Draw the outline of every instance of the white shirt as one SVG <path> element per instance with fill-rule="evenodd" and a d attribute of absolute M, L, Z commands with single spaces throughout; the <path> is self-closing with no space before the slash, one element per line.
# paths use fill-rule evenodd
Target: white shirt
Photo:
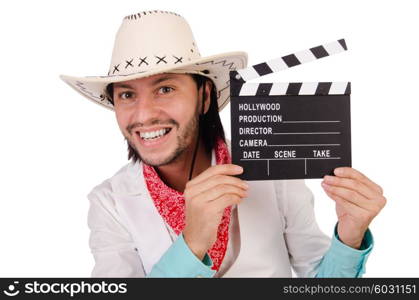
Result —
<path fill-rule="evenodd" d="M 216 277 L 292 277 L 291 266 L 299 277 L 312 277 L 322 258 L 329 248 L 331 239 L 320 230 L 315 220 L 313 204 L 315 199 L 303 180 L 279 180 L 277 181 L 249 181 L 248 197 L 232 210 L 229 241 L 225 257 Z M 130 162 L 119 170 L 115 175 L 93 188 L 88 197 L 90 204 L 88 219 L 88 224 L 91 231 L 89 244 L 95 259 L 95 266 L 92 272 L 92 277 L 145 277 L 172 244 L 175 237 L 158 212 L 147 189 L 143 175 L 141 163 Z"/>

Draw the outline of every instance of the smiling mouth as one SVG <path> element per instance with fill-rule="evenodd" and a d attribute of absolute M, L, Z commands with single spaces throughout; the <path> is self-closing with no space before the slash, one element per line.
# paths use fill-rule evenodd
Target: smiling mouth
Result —
<path fill-rule="evenodd" d="M 172 128 L 164 128 L 158 130 L 146 132 L 136 132 L 139 137 L 143 140 L 146 141 L 153 141 L 158 139 L 166 135 L 170 132 Z"/>

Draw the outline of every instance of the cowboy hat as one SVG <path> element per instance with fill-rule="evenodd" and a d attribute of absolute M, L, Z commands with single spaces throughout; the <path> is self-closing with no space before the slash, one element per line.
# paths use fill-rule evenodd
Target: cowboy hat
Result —
<path fill-rule="evenodd" d="M 111 110 L 115 109 L 106 93 L 106 86 L 111 83 L 141 78 L 163 73 L 182 73 L 199 74 L 209 78 L 214 82 L 217 92 L 217 99 L 219 112 L 227 105 L 230 96 L 229 85 L 229 71 L 245 68 L 247 64 L 247 54 L 243 52 L 231 52 L 205 57 L 201 56 L 189 25 L 183 17 L 173 12 L 155 10 L 151 11 L 145 11 L 125 17 L 117 33 L 109 69 L 107 75 L 78 77 L 64 75 L 60 75 L 61 79 L 85 97 Z"/>

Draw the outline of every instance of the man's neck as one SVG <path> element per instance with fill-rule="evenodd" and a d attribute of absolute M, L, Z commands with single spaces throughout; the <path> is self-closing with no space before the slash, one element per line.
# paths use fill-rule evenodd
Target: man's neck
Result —
<path fill-rule="evenodd" d="M 168 165 L 157 167 L 155 168 L 158 174 L 164 183 L 170 187 L 182 193 L 183 193 L 187 182 L 188 182 L 194 149 L 186 149 L 179 158 L 175 161 Z M 204 145 L 201 138 L 198 150 L 196 156 L 192 178 L 197 176 L 211 166 L 212 153 L 207 153 Z"/>

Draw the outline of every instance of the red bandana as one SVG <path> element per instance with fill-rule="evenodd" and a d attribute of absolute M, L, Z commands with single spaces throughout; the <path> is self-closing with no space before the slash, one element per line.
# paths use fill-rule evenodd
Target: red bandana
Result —
<path fill-rule="evenodd" d="M 153 167 L 143 163 L 143 174 L 150 194 L 159 213 L 174 231 L 178 235 L 182 232 L 185 226 L 185 201 L 183 193 L 181 193 L 167 186 L 160 178 Z M 217 239 L 213 246 L 209 249 L 208 253 L 213 262 L 212 270 L 218 270 L 224 258 L 227 247 L 229 235 L 228 232 L 231 210 L 231 206 L 225 209 L 221 222 L 218 228 Z M 227 164 L 232 162 L 225 142 L 218 138 L 215 148 L 216 162 L 218 164 Z"/>

